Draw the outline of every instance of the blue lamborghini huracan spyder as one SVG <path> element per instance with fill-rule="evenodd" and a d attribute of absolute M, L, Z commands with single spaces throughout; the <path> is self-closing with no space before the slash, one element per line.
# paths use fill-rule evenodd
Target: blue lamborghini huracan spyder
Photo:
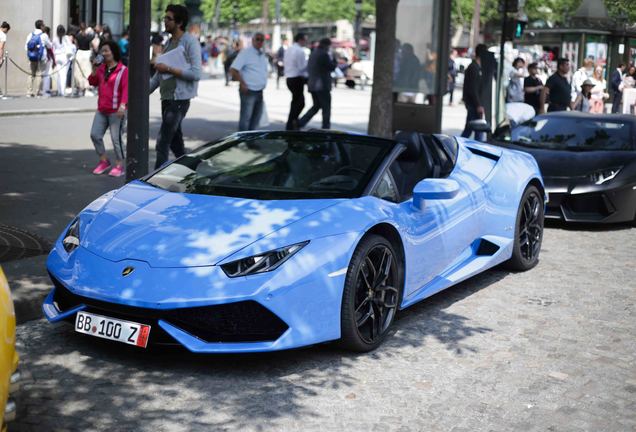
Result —
<path fill-rule="evenodd" d="M 49 255 L 47 265 L 54 287 L 42 306 L 48 321 L 72 321 L 77 332 L 141 347 L 151 344 L 179 344 L 196 353 L 258 352 L 286 349 L 335 340 L 350 350 L 370 351 L 384 340 L 398 311 L 502 262 L 514 270 L 527 270 L 537 264 L 542 239 L 545 196 L 541 175 L 532 155 L 444 135 L 400 134 L 393 140 L 334 132 L 265 132 L 238 133 L 204 146 L 145 177 L 102 196 L 85 208 L 65 229 Z"/>

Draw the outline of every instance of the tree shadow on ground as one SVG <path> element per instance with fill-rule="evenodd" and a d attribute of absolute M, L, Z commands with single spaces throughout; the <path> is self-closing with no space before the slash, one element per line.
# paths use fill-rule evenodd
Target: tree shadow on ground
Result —
<path fill-rule="evenodd" d="M 251 429 L 262 430 L 275 429 L 280 422 L 294 418 L 306 421 L 325 415 L 312 407 L 312 398 L 321 396 L 324 389 L 344 396 L 360 390 L 359 369 L 381 368 L 382 361 L 403 362 L 402 356 L 412 347 L 424 350 L 434 341 L 443 345 L 451 356 L 474 355 L 477 349 L 469 343 L 472 336 L 491 332 L 489 328 L 472 325 L 469 318 L 446 311 L 450 306 L 505 277 L 508 272 L 493 270 L 468 280 L 402 312 L 388 339 L 377 351 L 365 354 L 349 353 L 329 344 L 282 352 L 239 355 L 196 355 L 177 348 L 156 347 L 145 351 L 74 333 L 70 324 L 53 326 L 43 321 L 33 322 L 22 328 L 19 336 L 23 370 L 26 376 L 17 430 L 44 430 L 53 426 L 75 430 L 129 430 L 142 431 L 175 430 Z"/>

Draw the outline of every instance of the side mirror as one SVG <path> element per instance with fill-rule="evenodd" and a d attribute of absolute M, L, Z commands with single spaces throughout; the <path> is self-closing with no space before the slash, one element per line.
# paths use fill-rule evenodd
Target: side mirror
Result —
<path fill-rule="evenodd" d="M 425 179 L 417 183 L 413 191 L 413 205 L 420 210 L 424 209 L 426 200 L 441 200 L 452 199 L 459 193 L 460 187 L 456 180 L 448 179 L 431 178 L 429 179 Z"/>
<path fill-rule="evenodd" d="M 482 119 L 477 119 L 469 122 L 470 127 L 475 131 L 480 132 L 485 132 L 490 133 L 491 129 L 489 124 L 486 120 Z"/>

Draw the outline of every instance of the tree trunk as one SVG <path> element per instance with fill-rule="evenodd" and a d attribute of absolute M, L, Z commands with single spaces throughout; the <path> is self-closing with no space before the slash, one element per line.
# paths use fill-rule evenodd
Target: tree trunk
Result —
<path fill-rule="evenodd" d="M 269 15 L 269 0 L 263 0 L 262 3 L 262 32 L 264 33 L 268 33 Z"/>
<path fill-rule="evenodd" d="M 392 137 L 393 109 L 393 75 L 396 40 L 396 16 L 398 0 L 376 0 L 376 41 L 374 65 L 373 84 L 368 129 L 368 134 L 383 137 Z"/>

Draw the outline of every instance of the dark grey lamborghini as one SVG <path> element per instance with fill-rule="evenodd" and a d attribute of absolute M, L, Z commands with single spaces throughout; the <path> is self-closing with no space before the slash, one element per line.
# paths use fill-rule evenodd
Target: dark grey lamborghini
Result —
<path fill-rule="evenodd" d="M 601 223 L 636 222 L 636 116 L 626 115 L 598 115 L 574 112 L 561 112 L 540 115 L 513 128 L 499 127 L 490 142 L 503 147 L 529 152 L 535 157 L 540 167 L 549 197 L 545 217 L 572 222 Z"/>

